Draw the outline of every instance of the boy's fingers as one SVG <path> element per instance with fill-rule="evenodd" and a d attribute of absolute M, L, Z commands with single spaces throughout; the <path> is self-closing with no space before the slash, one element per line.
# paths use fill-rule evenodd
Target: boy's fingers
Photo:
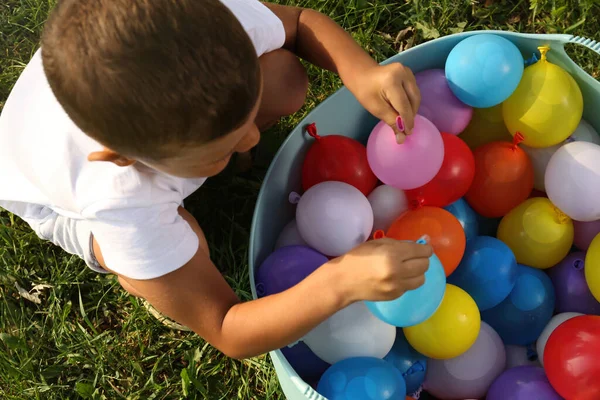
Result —
<path fill-rule="evenodd" d="M 406 81 L 403 85 L 404 88 L 412 108 L 413 114 L 417 114 L 420 106 L 421 99 L 421 95 L 415 79 Z"/>
<path fill-rule="evenodd" d="M 418 259 L 429 259 L 433 254 L 433 249 L 431 245 L 427 244 L 423 244 L 411 243 L 410 250 L 406 254 L 404 258 L 405 260 Z"/>
<path fill-rule="evenodd" d="M 429 268 L 429 260 L 426 258 L 422 258 L 420 259 L 414 259 L 405 261 L 403 265 L 404 273 L 403 275 L 407 278 L 412 278 L 421 276 L 425 274 Z"/>
<path fill-rule="evenodd" d="M 399 114 L 402 119 L 405 129 L 404 133 L 407 135 L 411 134 L 414 127 L 414 115 L 413 111 L 412 106 L 406 93 L 404 90 L 394 90 L 390 93 L 388 93 L 388 100 L 393 109 Z"/>
<path fill-rule="evenodd" d="M 388 105 L 386 110 L 384 111 L 382 120 L 392 128 L 396 136 L 396 140 L 398 144 L 403 144 L 406 137 L 406 133 L 404 131 L 400 130 L 397 124 L 398 113 L 396 111 L 393 107 Z"/>

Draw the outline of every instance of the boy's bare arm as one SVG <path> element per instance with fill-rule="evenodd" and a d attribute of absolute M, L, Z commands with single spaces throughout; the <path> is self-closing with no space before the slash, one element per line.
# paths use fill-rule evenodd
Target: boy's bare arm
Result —
<path fill-rule="evenodd" d="M 410 134 L 414 125 L 414 116 L 417 112 L 420 104 L 420 93 L 413 74 L 409 69 L 398 63 L 380 66 L 358 45 L 348 33 L 328 17 L 314 10 L 291 7 L 269 3 L 265 3 L 283 22 L 286 33 L 285 48 L 296 53 L 300 57 L 318 66 L 338 73 L 343 82 L 369 112 L 386 122 L 395 129 L 396 116 L 400 115 L 403 119 L 407 134 Z M 402 142 L 405 137 L 398 132 L 398 142 Z"/>
<path fill-rule="evenodd" d="M 154 307 L 167 316 L 185 325 L 230 357 L 243 358 L 254 356 L 285 346 L 299 339 L 313 327 L 344 306 L 345 296 L 341 291 L 335 265 L 328 265 L 319 269 L 310 277 L 288 291 L 251 302 L 241 303 L 218 270 L 203 250 L 199 249 L 191 261 L 178 270 L 158 278 L 149 280 L 137 280 L 121 277 L 140 295 L 148 300 Z"/>

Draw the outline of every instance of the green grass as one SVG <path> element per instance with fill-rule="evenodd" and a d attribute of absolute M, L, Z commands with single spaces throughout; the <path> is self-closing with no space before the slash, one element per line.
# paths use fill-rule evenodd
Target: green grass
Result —
<path fill-rule="evenodd" d="M 173 399 L 177 398 L 220 399 L 283 399 L 271 365 L 266 356 L 240 362 L 228 359 L 193 334 L 170 331 L 149 315 L 139 301 L 125 294 L 112 277 L 100 276 L 87 270 L 82 261 L 38 239 L 22 221 L 5 212 L 0 212 L 0 399 L 62 399 L 71 398 L 110 399 Z M 403 2 L 398 0 L 299 0 L 286 3 L 314 8 L 326 13 L 351 32 L 357 41 L 380 61 L 402 50 L 436 37 L 464 30 L 499 29 L 527 32 L 574 33 L 598 39 L 597 28 L 600 24 L 600 7 L 596 0 L 497 0 L 488 6 L 473 0 L 415 0 Z M 238 294 L 245 299 L 251 298 L 247 278 L 247 244 L 252 211 L 266 165 L 264 161 L 242 178 L 228 171 L 207 183 L 186 204 L 203 226 L 210 242 L 214 259 Z M 0 3 L 0 110 L 14 83 L 37 47 L 42 26 L 55 0 L 5 0 Z M 333 74 L 310 67 L 311 87 L 307 104 L 298 114 L 284 120 L 264 136 L 269 138 L 263 152 L 267 161 L 285 135 L 306 113 L 341 85 Z M 569 49 L 578 63 L 595 77 L 600 73 L 599 59 L 583 49 Z M 16 285 L 28 290 L 39 283 L 52 286 L 42 290 L 39 305 L 20 297 Z M 223 199 L 224 187 L 232 194 Z"/>

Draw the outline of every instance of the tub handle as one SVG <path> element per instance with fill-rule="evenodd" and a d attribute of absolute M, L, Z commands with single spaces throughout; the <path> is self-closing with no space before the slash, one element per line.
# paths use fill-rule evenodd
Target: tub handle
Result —
<path fill-rule="evenodd" d="M 572 36 L 569 40 L 570 43 L 573 43 L 578 44 L 584 46 L 597 53 L 598 54 L 600 54 L 600 42 L 587 38 L 579 36 Z"/>
<path fill-rule="evenodd" d="M 321 395 L 310 386 L 307 383 L 304 393 L 305 397 L 309 400 L 327 400 L 327 398 L 326 398 Z"/>

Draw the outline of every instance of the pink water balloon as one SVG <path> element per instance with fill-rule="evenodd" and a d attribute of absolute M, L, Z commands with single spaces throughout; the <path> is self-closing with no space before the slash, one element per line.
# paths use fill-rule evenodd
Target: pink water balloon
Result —
<path fill-rule="evenodd" d="M 444 146 L 440 132 L 431 121 L 422 116 L 417 114 L 415 118 L 413 133 L 408 136 L 403 144 L 397 144 L 394 131 L 383 121 L 377 124 L 372 131 L 367 144 L 367 155 L 369 164 L 374 173 L 383 183 L 404 190 L 417 188 L 424 185 L 433 179 L 440 169 L 444 158 Z"/>
<path fill-rule="evenodd" d="M 432 122 L 441 132 L 445 132 L 456 135 L 462 132 L 467 126 L 472 118 L 473 108 L 463 103 L 454 95 L 449 86 L 443 69 L 432 69 L 419 72 L 415 76 L 421 95 L 421 101 L 418 113 Z"/>
<path fill-rule="evenodd" d="M 579 250 L 583 251 L 587 251 L 592 241 L 596 235 L 600 234 L 600 220 L 585 222 L 573 221 L 574 229 L 574 244 Z"/>

